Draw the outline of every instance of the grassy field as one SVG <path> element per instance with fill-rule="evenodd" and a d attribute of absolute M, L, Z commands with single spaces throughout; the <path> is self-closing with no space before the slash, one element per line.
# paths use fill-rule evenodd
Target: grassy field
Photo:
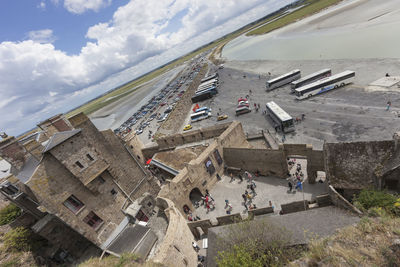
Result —
<path fill-rule="evenodd" d="M 343 0 L 308 0 L 303 3 L 305 6 L 277 20 L 265 25 L 251 31 L 246 34 L 247 36 L 264 34 L 287 25 L 291 23 L 295 22 L 308 16 L 316 13 L 330 6 L 338 3 Z M 265 23 L 272 20 L 277 17 L 281 15 L 280 13 L 264 22 Z"/>

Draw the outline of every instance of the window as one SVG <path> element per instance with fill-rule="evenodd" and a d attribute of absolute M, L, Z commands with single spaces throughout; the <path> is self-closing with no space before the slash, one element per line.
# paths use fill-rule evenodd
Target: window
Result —
<path fill-rule="evenodd" d="M 63 204 L 70 210 L 75 214 L 80 210 L 83 208 L 84 204 L 78 199 L 73 195 L 72 195 L 66 200 L 65 200 Z"/>
<path fill-rule="evenodd" d="M 210 158 L 208 157 L 205 162 L 205 166 L 208 173 L 211 175 L 215 172 L 215 168 Z"/>
<path fill-rule="evenodd" d="M 11 196 L 12 196 L 16 195 L 19 191 L 19 189 L 13 185 L 11 184 L 7 184 L 6 186 L 2 186 L 1 189 L 2 191 Z"/>
<path fill-rule="evenodd" d="M 90 161 L 94 161 L 94 159 L 90 154 L 86 154 L 86 156 Z"/>
<path fill-rule="evenodd" d="M 100 217 L 99 217 L 92 211 L 82 220 L 94 229 L 96 230 L 97 229 L 100 227 L 103 221 Z"/>
<path fill-rule="evenodd" d="M 118 192 L 115 190 L 113 189 L 110 191 L 112 195 L 116 195 Z"/>
<path fill-rule="evenodd" d="M 83 168 L 85 167 L 78 161 L 75 162 L 75 163 L 78 167 Z"/>
<path fill-rule="evenodd" d="M 214 152 L 214 156 L 218 164 L 221 165 L 223 161 L 218 150 L 216 149 Z"/>
<path fill-rule="evenodd" d="M 104 184 L 105 182 L 104 178 L 102 176 L 98 176 L 97 179 L 100 184 Z"/>
<path fill-rule="evenodd" d="M 149 202 L 147 203 L 148 207 L 151 207 L 153 205 L 151 204 L 153 203 Z"/>

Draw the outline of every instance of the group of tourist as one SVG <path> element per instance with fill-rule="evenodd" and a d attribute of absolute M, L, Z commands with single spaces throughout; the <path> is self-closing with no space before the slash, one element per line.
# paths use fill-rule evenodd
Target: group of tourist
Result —
<path fill-rule="evenodd" d="M 293 186 L 295 190 L 303 188 L 302 187 L 302 183 L 304 180 L 304 173 L 302 172 L 302 168 L 300 163 L 296 163 L 296 159 L 290 159 L 287 161 L 291 171 L 294 167 L 295 169 L 294 173 L 290 174 L 290 172 L 287 174 L 289 174 L 287 179 L 288 181 L 289 193 L 294 192 L 295 192 L 293 189 Z"/>

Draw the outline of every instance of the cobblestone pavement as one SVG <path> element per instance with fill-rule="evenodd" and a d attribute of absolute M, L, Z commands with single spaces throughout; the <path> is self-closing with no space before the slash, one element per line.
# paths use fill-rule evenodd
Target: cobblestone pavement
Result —
<path fill-rule="evenodd" d="M 208 213 L 204 206 L 195 209 L 193 213 L 203 219 L 207 219 L 216 220 L 216 217 L 226 215 L 225 200 L 228 200 L 232 207 L 232 213 L 236 213 L 240 212 L 245 215 L 247 212 L 243 204 L 242 194 L 247 190 L 250 192 L 252 191 L 246 188 L 249 184 L 246 178 L 242 183 L 237 177 L 234 176 L 235 180 L 231 182 L 231 177 L 224 175 L 221 180 L 213 188 L 210 192 L 215 201 L 215 208 Z M 259 208 L 269 206 L 269 201 L 271 201 L 276 214 L 278 214 L 280 210 L 280 205 L 295 201 L 299 201 L 303 199 L 303 195 L 301 191 L 289 193 L 286 179 L 271 177 L 255 177 L 253 175 L 256 186 L 255 190 L 256 194 L 252 202 L 254 204 Z M 324 183 L 308 184 L 306 181 L 303 188 L 304 192 L 304 197 L 307 201 L 313 199 L 317 196 L 326 193 L 326 184 Z"/>

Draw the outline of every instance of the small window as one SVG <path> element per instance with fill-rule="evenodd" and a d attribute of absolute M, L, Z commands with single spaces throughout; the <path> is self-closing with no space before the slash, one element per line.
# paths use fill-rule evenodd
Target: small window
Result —
<path fill-rule="evenodd" d="M 83 168 L 85 167 L 78 161 L 75 162 L 75 163 L 78 167 Z"/>
<path fill-rule="evenodd" d="M 151 207 L 153 205 L 151 204 L 153 203 L 149 202 L 147 203 L 148 207 Z"/>
<path fill-rule="evenodd" d="M 116 195 L 117 193 L 117 191 L 113 189 L 110 191 L 112 195 Z"/>
<path fill-rule="evenodd" d="M 99 217 L 92 211 L 82 220 L 94 229 L 98 229 L 102 223 L 104 221 Z"/>
<path fill-rule="evenodd" d="M 78 199 L 73 195 L 72 195 L 66 200 L 65 200 L 63 204 L 70 210 L 74 213 L 76 214 L 77 212 L 83 208 L 84 204 Z"/>
<path fill-rule="evenodd" d="M 86 154 L 87 158 L 91 161 L 94 161 L 94 159 L 90 154 Z"/>
<path fill-rule="evenodd" d="M 100 184 L 104 184 L 105 182 L 104 178 L 102 176 L 98 176 L 97 179 Z"/>

